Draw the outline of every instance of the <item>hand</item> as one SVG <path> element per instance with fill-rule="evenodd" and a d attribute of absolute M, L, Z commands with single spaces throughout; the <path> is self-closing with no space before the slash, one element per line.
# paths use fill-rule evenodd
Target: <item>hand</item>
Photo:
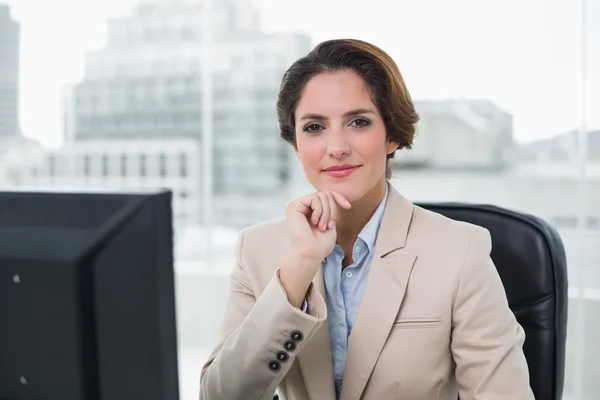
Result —
<path fill-rule="evenodd" d="M 348 210 L 352 206 L 342 194 L 331 191 L 313 193 L 288 203 L 286 212 L 287 216 L 287 223 L 292 242 L 293 252 L 301 258 L 311 260 L 318 260 L 319 264 L 333 250 L 337 237 L 335 222 L 338 217 L 338 206 Z"/>

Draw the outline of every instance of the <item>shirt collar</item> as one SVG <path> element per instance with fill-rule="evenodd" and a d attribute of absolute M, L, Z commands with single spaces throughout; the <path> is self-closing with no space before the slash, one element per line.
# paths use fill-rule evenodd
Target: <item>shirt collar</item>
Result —
<path fill-rule="evenodd" d="M 388 185 L 386 182 L 385 188 L 385 192 L 382 200 L 377 208 L 371 218 L 361 231 L 358 236 L 361 240 L 365 242 L 368 247 L 369 252 L 373 252 L 374 247 L 383 216 L 388 195 Z"/>
<path fill-rule="evenodd" d="M 384 197 L 370 219 L 358 235 L 357 241 L 363 241 L 367 246 L 370 253 L 373 252 L 378 233 L 383 217 L 388 195 L 388 185 L 386 182 Z M 339 245 L 335 244 L 334 248 L 330 254 L 322 262 L 326 263 L 328 258 L 337 252 L 343 255 L 343 251 Z"/>

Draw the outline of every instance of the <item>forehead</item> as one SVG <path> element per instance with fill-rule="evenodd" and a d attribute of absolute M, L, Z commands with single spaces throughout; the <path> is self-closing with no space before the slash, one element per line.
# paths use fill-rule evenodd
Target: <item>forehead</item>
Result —
<path fill-rule="evenodd" d="M 355 73 L 351 71 L 340 71 L 338 72 L 332 72 L 320 73 L 309 80 L 305 86 L 296 110 L 296 117 L 299 118 L 304 113 L 315 113 L 332 116 L 341 115 L 350 110 L 361 108 L 374 108 L 369 91 L 364 81 Z"/>

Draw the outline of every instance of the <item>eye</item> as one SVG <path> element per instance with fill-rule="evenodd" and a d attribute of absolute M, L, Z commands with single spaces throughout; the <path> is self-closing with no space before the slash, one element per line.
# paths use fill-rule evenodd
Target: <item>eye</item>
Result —
<path fill-rule="evenodd" d="M 319 125 L 314 123 L 310 123 L 303 128 L 303 131 L 310 133 L 314 133 L 318 132 L 323 128 Z"/>
<path fill-rule="evenodd" d="M 370 121 L 368 119 L 364 118 L 355 118 L 350 124 L 358 128 L 362 128 L 367 126 L 370 125 Z"/>

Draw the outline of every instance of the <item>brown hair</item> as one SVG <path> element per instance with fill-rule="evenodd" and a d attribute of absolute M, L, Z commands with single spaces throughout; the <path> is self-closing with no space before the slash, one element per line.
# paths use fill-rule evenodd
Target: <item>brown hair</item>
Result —
<path fill-rule="evenodd" d="M 412 100 L 398 67 L 391 57 L 380 48 L 364 41 L 352 39 L 339 39 L 321 42 L 307 55 L 293 63 L 284 75 L 280 87 L 277 104 L 277 111 L 281 137 L 289 143 L 296 147 L 295 124 L 295 111 L 305 85 L 311 78 L 320 73 L 350 70 L 358 74 L 365 82 L 371 94 L 372 101 L 382 116 L 388 140 L 398 144 L 400 149 L 411 148 L 419 119 Z M 387 156 L 386 179 L 392 177 L 388 159 L 394 158 L 395 152 Z"/>

